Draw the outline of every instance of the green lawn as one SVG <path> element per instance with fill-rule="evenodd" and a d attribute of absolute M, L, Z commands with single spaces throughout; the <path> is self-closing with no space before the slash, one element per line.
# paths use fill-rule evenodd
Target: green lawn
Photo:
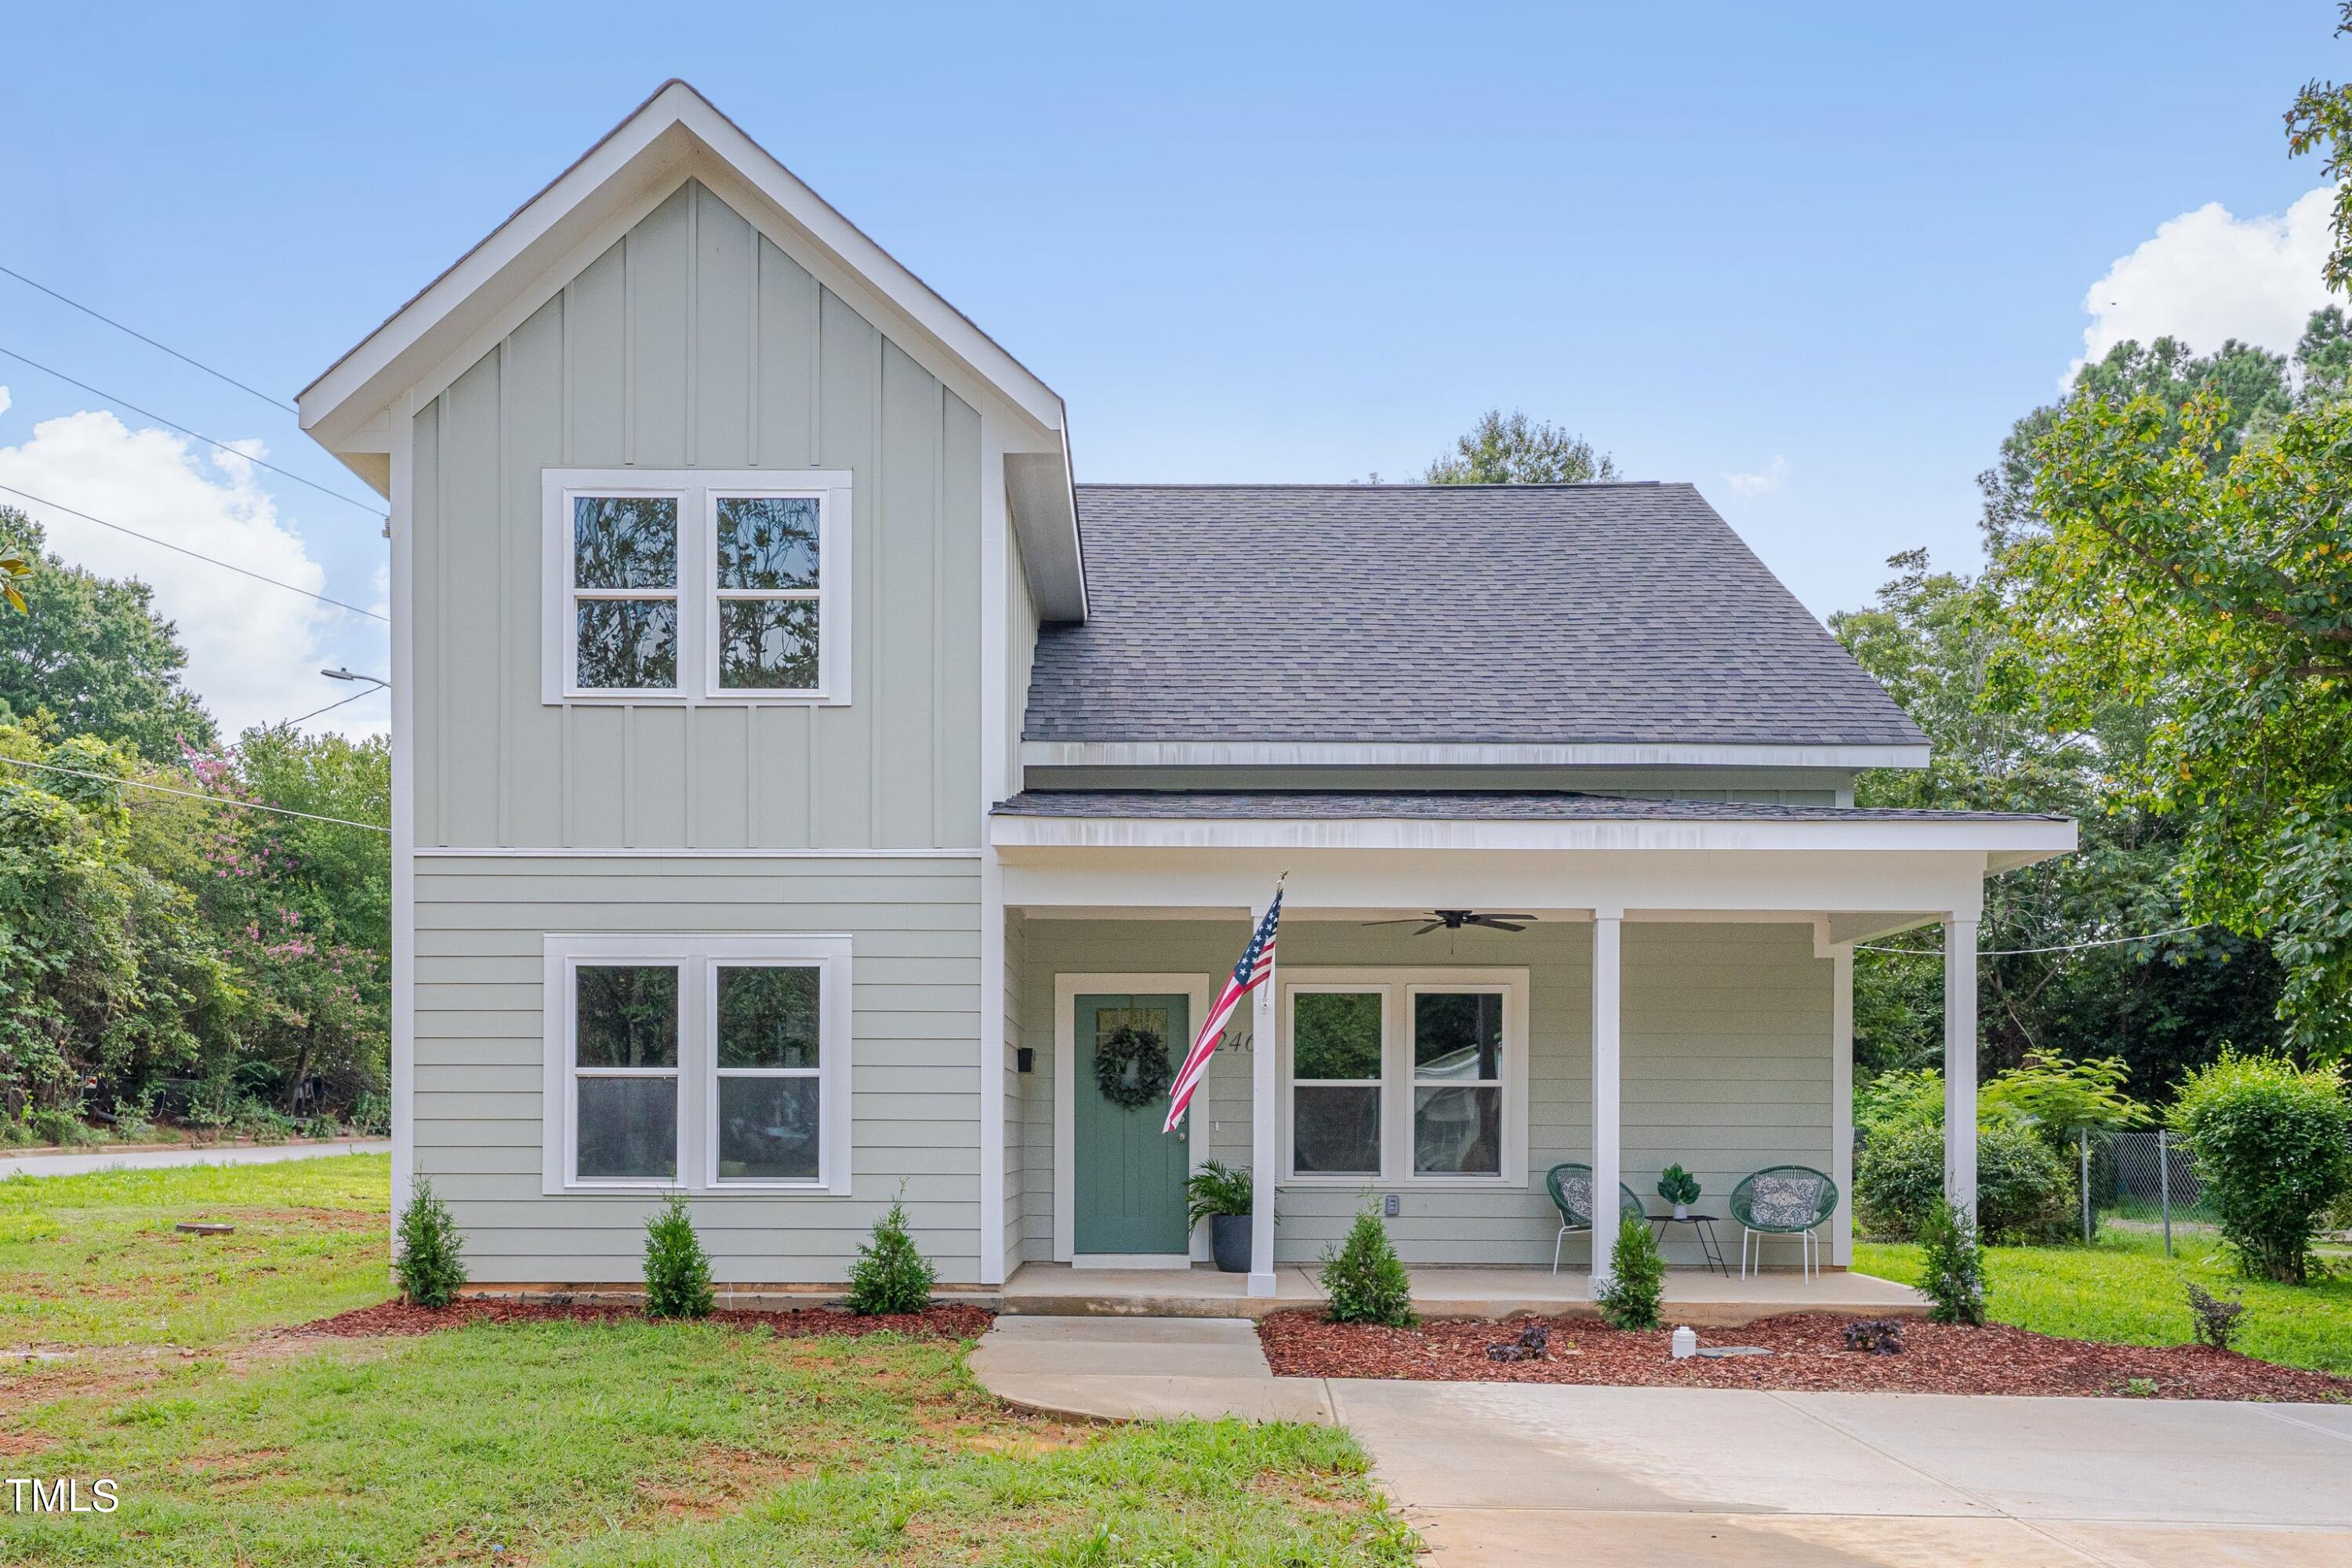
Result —
<path fill-rule="evenodd" d="M 2055 1335 L 2116 1342 L 2158 1345 L 2189 1342 L 2192 1338 L 2183 1284 L 2191 1280 L 2218 1295 L 2242 1286 L 2247 1310 L 2236 1347 L 2262 1360 L 2352 1375 L 2352 1277 L 2336 1275 L 2302 1287 L 2242 1279 L 2209 1230 L 2176 1234 L 2175 1257 L 2166 1258 L 2159 1236 L 2109 1226 L 2093 1247 L 1987 1247 L 1990 1314 L 1998 1321 Z M 1856 1242 L 1854 1268 L 1908 1284 L 1918 1280 L 1918 1249 L 1913 1246 Z"/>
<path fill-rule="evenodd" d="M 119 1511 L 66 1517 L 0 1512 L 0 1563 L 16 1563 L 295 1565 L 526 1563 L 536 1565 L 1082 1563 L 1410 1565 L 1415 1542 L 1370 1487 L 1363 1453 L 1344 1432 L 1319 1426 L 1214 1423 L 1074 1426 L 1007 1412 L 970 1381 L 959 1345 L 884 1338 L 783 1340 L 724 1327 L 647 1322 L 482 1324 L 414 1339 L 312 1342 L 256 1339 L 254 1330 L 382 1298 L 385 1161 L 366 1159 L 0 1184 L 0 1320 L 16 1338 L 89 1347 L 74 1363 L 28 1373 L 0 1365 L 0 1452 L 11 1475 L 116 1479 Z M 203 1252 L 168 1238 L 172 1221 L 196 1213 L 237 1216 L 243 1249 Z M 194 1357 L 163 1345 L 208 1345 Z"/>

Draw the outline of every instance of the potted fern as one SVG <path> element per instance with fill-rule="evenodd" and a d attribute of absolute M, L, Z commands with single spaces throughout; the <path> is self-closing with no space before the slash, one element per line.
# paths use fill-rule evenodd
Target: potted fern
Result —
<path fill-rule="evenodd" d="M 1210 1158 L 1187 1180 L 1188 1225 L 1196 1225 L 1204 1218 L 1210 1222 L 1213 1256 L 1220 1271 L 1247 1273 L 1250 1268 L 1253 1244 L 1254 1183 L 1249 1170 L 1234 1168 Z"/>
<path fill-rule="evenodd" d="M 1702 1190 L 1699 1182 L 1677 1162 L 1662 1172 L 1656 1188 L 1659 1195 L 1672 1205 L 1672 1215 L 1675 1220 L 1681 1221 L 1689 1219 L 1689 1205 L 1699 1198 Z"/>

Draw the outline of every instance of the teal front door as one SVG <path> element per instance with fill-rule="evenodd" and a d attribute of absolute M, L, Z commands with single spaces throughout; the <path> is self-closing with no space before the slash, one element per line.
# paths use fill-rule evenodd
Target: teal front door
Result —
<path fill-rule="evenodd" d="M 1082 994 L 1074 998 L 1074 1250 L 1080 1255 L 1184 1255 L 1189 1247 L 1184 1186 L 1189 1172 L 1189 1127 L 1162 1134 L 1168 1102 L 1163 1093 L 1131 1110 L 1105 1096 L 1097 1073 L 1097 1045 L 1124 1024 L 1158 1034 L 1172 1065 L 1180 1064 L 1190 1044 L 1187 998 L 1181 995 Z"/>

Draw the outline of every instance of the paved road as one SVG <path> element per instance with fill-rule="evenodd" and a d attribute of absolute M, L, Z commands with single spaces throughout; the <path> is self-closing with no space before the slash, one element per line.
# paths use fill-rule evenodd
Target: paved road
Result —
<path fill-rule="evenodd" d="M 389 1153 L 393 1144 L 387 1140 L 357 1140 L 345 1142 L 247 1146 L 130 1149 L 0 1156 L 0 1179 L 21 1173 L 33 1176 L 76 1174 L 110 1169 L 164 1168 L 204 1164 L 225 1165 L 252 1164 L 352 1153 Z"/>
<path fill-rule="evenodd" d="M 2352 1562 L 2352 1407 L 2122 1400 L 1787 1393 L 1273 1378 L 1249 1324 L 1233 1320 L 1001 1317 L 970 1363 L 982 1384 L 1018 1405 L 1099 1416 L 1218 1415 L 1340 1421 L 1373 1455 L 1377 1476 L 1428 1542 L 1438 1568 L 1553 1563 L 1644 1568 L 2200 1568 L 2226 1563 L 2340 1568 Z"/>

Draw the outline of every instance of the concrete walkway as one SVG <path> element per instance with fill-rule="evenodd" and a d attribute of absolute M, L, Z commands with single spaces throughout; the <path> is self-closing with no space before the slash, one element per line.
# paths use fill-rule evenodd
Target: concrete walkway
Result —
<path fill-rule="evenodd" d="M 389 1140 L 357 1140 L 268 1145 L 198 1146 L 110 1149 L 0 1156 L 0 1179 L 20 1174 L 37 1177 L 86 1173 L 107 1170 L 255 1164 L 355 1153 L 390 1153 L 392 1145 Z"/>
<path fill-rule="evenodd" d="M 983 1386 L 1023 1407 L 1101 1418 L 1233 1415 L 1343 1422 L 1374 1457 L 1375 1474 L 1444 1564 L 1609 1563 L 1613 1568 L 2208 1568 L 2216 1563 L 2305 1568 L 2352 1563 L 2352 1407 L 2106 1399 L 2049 1399 L 1273 1378 L 1247 1321 L 1206 1319 L 1002 1318 L 971 1359 Z"/>

